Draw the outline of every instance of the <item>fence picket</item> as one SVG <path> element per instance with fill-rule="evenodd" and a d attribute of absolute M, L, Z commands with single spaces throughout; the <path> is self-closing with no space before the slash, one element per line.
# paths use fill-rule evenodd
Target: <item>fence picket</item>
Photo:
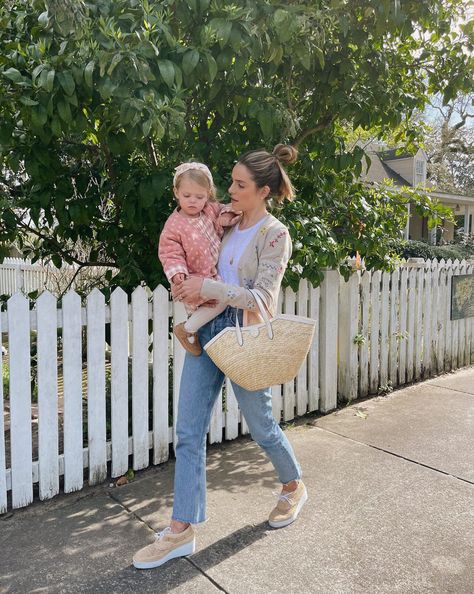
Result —
<path fill-rule="evenodd" d="M 337 407 L 337 372 L 338 350 L 337 340 L 338 332 L 338 318 L 339 310 L 338 305 L 339 283 L 339 273 L 334 270 L 326 270 L 323 281 L 320 286 L 320 292 L 321 298 L 320 305 L 321 319 L 319 340 L 320 384 L 320 408 L 321 412 L 327 412 Z"/>
<path fill-rule="evenodd" d="M 424 268 L 421 267 L 416 270 L 415 303 L 415 315 L 414 338 L 414 379 L 417 380 L 421 379 L 421 367 L 423 343 L 423 314 Z"/>
<path fill-rule="evenodd" d="M 173 426 L 173 444 L 176 449 L 177 438 L 176 435 L 176 425 L 179 402 L 179 398 L 180 380 L 186 353 L 184 349 L 173 334 L 172 342 L 173 372 Z M 187 319 L 186 312 L 184 306 L 181 302 L 173 302 L 172 306 L 173 326 Z"/>
<path fill-rule="evenodd" d="M 466 348 L 465 350 L 466 342 L 466 323 L 467 317 L 458 321 L 458 352 L 458 367 L 461 367 L 465 365 L 465 358 Z M 459 271 L 459 275 L 466 275 L 466 263 L 464 259 L 460 264 Z"/>
<path fill-rule="evenodd" d="M 415 306 L 416 302 L 416 275 L 417 271 L 414 267 L 409 270 L 408 281 L 407 315 L 407 330 L 408 334 L 407 345 L 407 371 L 406 376 L 408 384 L 412 382 L 414 377 L 414 363 L 415 341 L 415 314 L 416 310 Z"/>
<path fill-rule="evenodd" d="M 51 498 L 59 492 L 58 441 L 57 354 L 57 304 L 56 299 L 49 291 L 44 291 L 37 301 L 38 326 L 37 335 L 38 403 L 38 442 L 39 464 L 39 495 L 42 500 Z"/>
<path fill-rule="evenodd" d="M 474 329 L 473 327 L 474 317 L 470 317 L 466 319 L 466 351 L 465 366 L 469 365 L 474 362 L 471 357 L 472 342 L 474 338 L 473 333 Z M 466 274 L 473 274 L 474 272 L 474 260 L 469 260 L 468 265 L 466 269 Z M 473 264 L 470 264 L 471 261 Z"/>
<path fill-rule="evenodd" d="M 396 386 L 398 382 L 398 375 L 399 361 L 398 346 L 400 341 L 399 336 L 399 301 L 400 297 L 399 280 L 400 272 L 398 268 L 392 272 L 391 277 L 389 300 L 390 305 L 389 330 L 389 367 L 388 374 L 392 387 Z"/>
<path fill-rule="evenodd" d="M 0 383 L 0 514 L 7 512 L 7 492 L 6 469 L 5 442 L 4 409 L 3 377 L 4 362 L 3 359 L 2 330 L 2 325 L 1 306 L 0 309 L 0 368 L 2 371 L 2 380 Z"/>
<path fill-rule="evenodd" d="M 153 463 L 157 464 L 166 461 L 169 456 L 169 439 L 168 435 L 169 419 L 169 367 L 170 363 L 169 352 L 169 292 L 162 286 L 158 286 L 153 293 L 153 449 Z"/>
<path fill-rule="evenodd" d="M 359 283 L 359 271 L 354 271 L 346 282 L 341 275 L 340 281 L 339 294 L 340 310 L 338 330 L 339 352 L 340 361 L 341 363 L 338 368 L 338 392 L 341 398 L 345 401 L 351 401 L 357 398 L 358 382 L 358 365 L 357 356 L 358 346 L 353 342 L 358 332 Z"/>
<path fill-rule="evenodd" d="M 442 313 L 438 321 L 438 334 L 437 373 L 441 373 L 444 372 L 445 360 L 446 336 L 446 329 L 449 322 L 446 316 L 447 284 L 447 269 L 443 266 L 439 271 L 438 311 Z"/>
<path fill-rule="evenodd" d="M 226 391 L 225 414 L 225 438 L 228 440 L 234 439 L 238 436 L 239 414 L 239 410 L 237 401 L 230 380 L 226 377 L 225 386 Z"/>
<path fill-rule="evenodd" d="M 402 267 L 400 273 L 400 291 L 399 314 L 399 358 L 398 385 L 403 385 L 405 382 L 406 374 L 407 352 L 407 294 L 408 270 L 406 267 Z"/>
<path fill-rule="evenodd" d="M 377 270 L 372 273 L 371 277 L 370 300 L 370 330 L 369 347 L 370 351 L 369 370 L 369 387 L 370 393 L 376 393 L 380 384 L 379 370 L 380 348 L 380 342 L 379 338 L 380 330 L 380 293 L 381 271 Z"/>
<path fill-rule="evenodd" d="M 437 264 L 432 265 L 431 286 L 432 290 L 431 295 L 431 332 L 430 330 L 431 341 L 429 346 L 430 350 L 430 373 L 433 373 L 433 370 L 437 371 L 438 367 L 438 333 L 439 329 L 438 324 L 438 318 L 439 314 L 438 310 L 439 292 L 439 278 L 440 270 Z"/>
<path fill-rule="evenodd" d="M 78 294 L 70 290 L 62 299 L 63 329 L 63 363 L 64 417 L 64 489 L 66 493 L 83 489 L 83 438 L 82 375 L 82 338 L 81 315 L 81 300 Z"/>
<path fill-rule="evenodd" d="M 467 341 L 467 348 L 466 365 L 474 364 L 474 316 L 472 316 L 467 319 L 466 329 Z M 469 260 L 470 264 L 467 268 L 467 274 L 474 274 L 474 258 Z"/>
<path fill-rule="evenodd" d="M 7 301 L 8 313 L 9 338 L 10 390 L 10 424 L 12 501 L 13 509 L 28 505 L 33 499 L 32 476 L 32 430 L 31 426 L 30 341 L 29 314 L 29 302 L 21 293 L 17 293 Z"/>
<path fill-rule="evenodd" d="M 272 409 L 273 415 L 276 421 L 280 424 L 282 413 L 282 401 L 283 403 L 282 394 L 282 385 L 277 385 L 271 387 L 272 393 Z M 282 313 L 282 292 L 280 292 L 277 304 L 277 313 Z"/>
<path fill-rule="evenodd" d="M 296 380 L 296 413 L 300 416 L 306 413 L 308 408 L 308 396 L 307 373 L 307 361 L 305 360 L 298 373 Z M 308 283 L 306 279 L 301 279 L 299 285 L 297 296 L 297 315 L 307 317 L 308 315 Z"/>
<path fill-rule="evenodd" d="M 210 422 L 209 427 L 209 444 L 222 442 L 223 426 L 223 392 L 221 388 L 217 397 L 212 410 Z"/>
<path fill-rule="evenodd" d="M 423 378 L 428 378 L 431 373 L 431 339 L 432 317 L 432 272 L 430 267 L 425 268 L 424 281 L 424 289 L 422 298 L 423 310 L 423 345 L 422 366 L 423 364 L 422 375 Z"/>
<path fill-rule="evenodd" d="M 453 325 L 450 318 L 451 312 L 451 298 L 452 284 L 453 268 L 448 264 L 446 278 L 446 293 L 445 308 L 446 328 L 445 341 L 444 362 L 443 371 L 450 371 L 453 367 L 452 331 Z M 448 260 L 448 263 L 452 262 Z"/>
<path fill-rule="evenodd" d="M 308 407 L 310 412 L 315 411 L 319 409 L 320 394 L 319 381 L 319 359 L 320 355 L 318 346 L 320 334 L 320 287 L 315 288 L 310 285 L 309 294 L 309 317 L 316 321 L 315 332 L 309 354 L 308 373 Z M 280 407 L 281 410 L 281 402 Z"/>
<path fill-rule="evenodd" d="M 96 288 L 87 296 L 87 400 L 88 422 L 89 472 L 89 483 L 93 485 L 104 481 L 107 473 L 106 434 L 106 408 L 105 385 L 105 302 L 104 295 Z"/>
<path fill-rule="evenodd" d="M 286 421 L 293 419 L 295 414 L 295 380 L 288 382 L 283 385 L 283 419 Z M 284 291 L 283 313 L 287 314 L 295 314 L 296 294 L 289 286 Z"/>
<path fill-rule="evenodd" d="M 111 418 L 111 434 L 112 454 L 111 477 L 119 477 L 127 472 L 129 466 L 128 462 L 129 452 L 129 409 L 128 336 L 128 294 L 119 287 L 112 292 L 110 300 L 110 307 L 111 323 L 110 327 L 111 341 L 111 374 L 110 378 Z"/>
<path fill-rule="evenodd" d="M 380 386 L 386 386 L 388 382 L 388 371 L 389 349 L 389 325 L 390 321 L 389 314 L 389 301 L 390 279 L 390 274 L 387 272 L 383 272 L 382 275 L 381 302 L 380 309 L 381 309 L 380 328 Z"/>
<path fill-rule="evenodd" d="M 149 393 L 148 333 L 148 297 L 144 286 L 139 286 L 132 292 L 132 323 L 133 327 L 132 342 L 132 424 L 133 446 L 133 467 L 135 471 L 148 466 L 149 452 L 149 422 L 148 417 L 149 403 L 148 399 Z"/>
<path fill-rule="evenodd" d="M 370 271 L 364 270 L 361 275 L 360 282 L 360 318 L 359 333 L 362 339 L 358 347 L 359 371 L 359 397 L 367 396 L 369 389 L 369 342 L 368 338 L 369 330 L 370 282 Z"/>

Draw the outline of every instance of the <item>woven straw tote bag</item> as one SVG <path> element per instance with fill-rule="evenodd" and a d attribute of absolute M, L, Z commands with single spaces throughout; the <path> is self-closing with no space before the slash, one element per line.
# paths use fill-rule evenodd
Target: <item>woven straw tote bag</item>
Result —
<path fill-rule="evenodd" d="M 212 360 L 230 380 L 250 391 L 258 390 L 287 382 L 295 378 L 309 351 L 315 330 L 315 321 L 306 317 L 284 314 L 279 314 L 269 320 L 266 308 L 257 290 L 251 290 L 259 309 L 264 323 L 241 327 L 237 318 L 235 327 L 227 327 L 218 334 L 205 345 L 204 349 Z"/>

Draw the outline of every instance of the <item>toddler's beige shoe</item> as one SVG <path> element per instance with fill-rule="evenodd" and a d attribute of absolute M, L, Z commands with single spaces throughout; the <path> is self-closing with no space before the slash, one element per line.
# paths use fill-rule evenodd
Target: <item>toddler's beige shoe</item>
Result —
<path fill-rule="evenodd" d="M 133 564 L 136 569 L 148 569 L 155 568 L 162 565 L 171 559 L 192 554 L 195 550 L 195 534 L 191 525 L 180 533 L 171 533 L 169 526 L 155 535 L 155 542 L 140 549 L 133 557 Z"/>
<path fill-rule="evenodd" d="M 269 515 L 269 525 L 274 528 L 280 528 L 288 525 L 295 521 L 301 509 L 308 498 L 306 487 L 303 482 L 299 479 L 297 489 L 288 493 L 275 493 L 278 498 L 278 502 L 276 506 Z"/>
<path fill-rule="evenodd" d="M 186 331 L 184 327 L 185 322 L 182 322 L 174 326 L 173 332 L 183 347 L 191 354 L 195 356 L 199 356 L 201 354 L 202 350 L 198 335 L 197 333 L 191 333 Z M 191 341 L 189 340 L 191 337 Z"/>

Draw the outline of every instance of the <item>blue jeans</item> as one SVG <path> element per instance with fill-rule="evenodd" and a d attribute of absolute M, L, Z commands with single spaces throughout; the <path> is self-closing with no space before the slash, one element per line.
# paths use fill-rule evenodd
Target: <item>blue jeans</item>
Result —
<path fill-rule="evenodd" d="M 213 407 L 224 380 L 224 375 L 203 350 L 202 354 L 198 357 L 186 354 L 181 380 L 176 431 L 177 435 L 175 476 L 174 481 L 174 492 L 173 519 L 194 524 L 206 521 L 206 436 Z M 252 437 L 266 453 L 275 468 L 280 482 L 285 483 L 301 478 L 301 470 L 288 440 L 273 416 L 272 411 L 271 392 L 269 388 L 257 391 L 248 391 L 232 382 L 232 386 L 240 408 L 246 420 Z M 226 327 L 235 325 L 236 312 L 242 317 L 242 311 L 228 306 L 221 314 L 201 328 L 198 333 L 202 346 Z"/>

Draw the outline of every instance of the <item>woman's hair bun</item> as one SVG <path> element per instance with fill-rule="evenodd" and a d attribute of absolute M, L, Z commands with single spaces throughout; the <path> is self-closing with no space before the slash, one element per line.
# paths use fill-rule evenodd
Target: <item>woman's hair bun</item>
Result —
<path fill-rule="evenodd" d="M 290 145 L 281 144 L 277 144 L 273 150 L 273 155 L 283 164 L 291 164 L 295 162 L 298 156 L 298 152 L 296 148 Z"/>

